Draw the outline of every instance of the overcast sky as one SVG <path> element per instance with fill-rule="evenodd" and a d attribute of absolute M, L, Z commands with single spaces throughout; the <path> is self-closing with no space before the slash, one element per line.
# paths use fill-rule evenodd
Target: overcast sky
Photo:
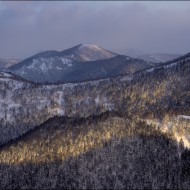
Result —
<path fill-rule="evenodd" d="M 99 45 L 107 49 L 118 52 L 123 52 L 128 48 L 133 48 L 147 53 L 152 52 L 160 53 L 164 52 L 169 53 L 185 53 L 190 52 L 190 2 L 179 2 L 181 1 L 166 2 L 162 1 L 156 2 L 139 2 L 135 1 L 131 2 L 113 2 L 115 1 L 107 2 L 100 1 L 98 2 L 63 2 L 59 1 L 55 2 L 36 2 L 19 1 L 11 2 L 0 1 L 0 58 L 25 58 L 41 51 L 50 50 L 63 50 L 81 43 L 91 43 Z"/>

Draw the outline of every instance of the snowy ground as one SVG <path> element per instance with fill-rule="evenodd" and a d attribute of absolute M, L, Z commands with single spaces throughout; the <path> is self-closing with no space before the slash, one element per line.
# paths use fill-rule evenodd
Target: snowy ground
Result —
<path fill-rule="evenodd" d="M 173 131 L 174 136 L 178 143 L 181 139 L 182 139 L 184 143 L 184 146 L 188 148 L 190 148 L 190 135 L 188 133 L 182 132 L 184 133 L 179 133 L 179 132 L 176 125 L 177 122 L 181 122 L 178 120 L 184 118 L 182 119 L 190 120 L 190 116 L 184 115 L 178 115 L 177 118 L 172 121 L 170 121 L 165 123 L 154 120 L 150 120 L 148 119 L 144 120 L 143 118 L 143 122 L 144 121 L 149 125 L 154 125 L 158 127 L 160 127 L 161 131 L 165 133 Z"/>

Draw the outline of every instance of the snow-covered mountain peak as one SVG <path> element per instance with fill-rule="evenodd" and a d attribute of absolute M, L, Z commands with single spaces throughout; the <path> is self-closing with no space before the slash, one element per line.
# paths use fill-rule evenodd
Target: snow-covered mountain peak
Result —
<path fill-rule="evenodd" d="M 84 48 L 93 50 L 97 50 L 101 51 L 104 49 L 98 46 L 98 45 L 86 43 L 82 43 L 84 44 L 80 44 L 79 47 L 80 49 L 84 49 Z"/>
<path fill-rule="evenodd" d="M 98 45 L 86 43 L 82 43 L 84 44 L 80 44 L 72 48 L 71 49 L 70 54 L 73 55 L 75 56 L 73 57 L 79 57 L 81 60 L 86 61 L 93 61 L 107 59 L 117 56 L 118 54 L 111 52 L 103 48 L 98 46 Z"/>
<path fill-rule="evenodd" d="M 102 73 L 102 69 L 98 65 L 92 62 L 98 61 L 105 62 L 109 59 L 117 57 L 118 55 L 100 47 L 96 45 L 84 43 L 62 51 L 56 51 L 54 50 L 41 52 L 28 58 L 17 64 L 8 68 L 6 71 L 10 72 L 19 76 L 25 79 L 37 82 L 45 82 L 43 81 L 58 82 L 63 81 L 67 78 L 67 81 L 72 81 L 75 76 L 77 81 L 82 78 L 83 73 L 88 72 L 88 76 L 91 71 L 95 72 L 92 77 L 97 75 L 95 70 L 100 70 Z M 103 74 L 105 73 L 103 70 Z"/>

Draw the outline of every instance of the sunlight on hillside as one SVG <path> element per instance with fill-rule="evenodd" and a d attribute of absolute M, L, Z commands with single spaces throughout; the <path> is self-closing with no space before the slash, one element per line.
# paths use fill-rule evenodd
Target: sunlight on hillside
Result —
<path fill-rule="evenodd" d="M 20 141 L 16 145 L 12 145 L 4 149 L 0 153 L 0 162 L 9 164 L 27 162 L 35 163 L 46 162 L 50 162 L 56 160 L 64 160 L 71 156 L 77 156 L 90 150 L 94 148 L 100 148 L 113 137 L 120 138 L 125 136 L 130 135 L 130 131 L 127 130 L 128 126 L 125 126 L 124 120 L 118 118 L 114 118 L 109 121 L 103 122 L 97 125 L 93 124 L 82 126 L 73 126 L 74 130 L 71 127 L 67 130 L 64 129 L 64 126 L 61 128 L 53 130 L 51 134 L 46 134 L 44 135 L 42 131 L 39 135 L 37 133 L 37 136 L 33 135 L 25 140 Z"/>
<path fill-rule="evenodd" d="M 65 160 L 70 157 L 76 157 L 93 149 L 97 149 L 101 148 L 107 144 L 112 139 L 117 139 L 118 141 L 123 138 L 134 138 L 137 131 L 141 134 L 148 135 L 152 135 L 155 127 L 143 127 L 144 124 L 140 123 L 139 126 L 134 122 L 129 123 L 129 120 L 123 119 L 117 117 L 113 117 L 108 120 L 95 123 L 88 123 L 77 126 L 52 126 L 48 129 L 44 128 L 39 130 L 37 134 L 35 133 L 29 135 L 29 136 L 15 144 L 8 146 L 0 151 L 0 162 L 8 164 L 31 163 L 40 163 L 56 161 Z"/>
<path fill-rule="evenodd" d="M 173 137 L 178 143 L 182 140 L 184 144 L 185 147 L 190 148 L 190 123 L 189 116 L 181 115 L 180 116 L 171 118 L 167 115 L 166 114 L 163 120 L 164 121 L 160 121 L 153 119 L 155 120 L 147 119 L 142 120 L 145 121 L 150 127 L 153 125 L 160 128 L 160 130 L 164 133 L 171 133 Z"/>

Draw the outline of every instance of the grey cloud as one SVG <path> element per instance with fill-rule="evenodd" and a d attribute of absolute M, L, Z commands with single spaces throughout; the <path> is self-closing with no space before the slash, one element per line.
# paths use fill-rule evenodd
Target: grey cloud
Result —
<path fill-rule="evenodd" d="M 125 2 L 79 2 L 39 2 L 2 2 L 0 5 L 0 57 L 11 58 L 25 58 L 41 50 L 62 50 L 71 47 L 80 43 L 94 43 L 111 50 L 118 51 L 127 48 L 134 48 L 146 52 L 187 53 L 190 49 L 189 45 L 190 39 L 190 27 L 189 23 L 190 13 L 190 9 L 188 6 L 184 9 L 173 6 L 171 1 L 171 6 L 155 8 L 158 3 L 149 5 L 143 2 L 135 2 L 131 3 Z M 189 5 L 190 2 L 184 2 Z"/>

